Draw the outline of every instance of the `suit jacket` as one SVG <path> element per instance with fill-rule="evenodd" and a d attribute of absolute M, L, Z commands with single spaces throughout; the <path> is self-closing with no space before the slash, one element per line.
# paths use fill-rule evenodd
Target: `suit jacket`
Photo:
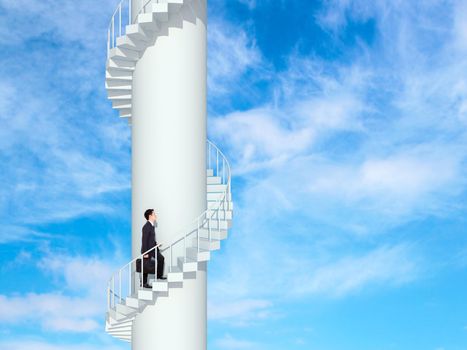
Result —
<path fill-rule="evenodd" d="M 141 253 L 143 253 L 147 251 L 157 245 L 156 240 L 155 232 L 155 228 L 148 220 L 144 226 L 143 225 L 142 232 L 142 240 Z M 155 257 L 155 250 L 154 250 L 149 253 L 150 258 L 151 257 Z"/>

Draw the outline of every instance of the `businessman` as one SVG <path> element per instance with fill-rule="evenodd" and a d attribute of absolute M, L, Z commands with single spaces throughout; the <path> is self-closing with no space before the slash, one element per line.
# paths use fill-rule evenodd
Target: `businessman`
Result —
<path fill-rule="evenodd" d="M 158 247 L 143 256 L 143 265 L 144 269 L 143 278 L 143 288 L 151 288 L 147 282 L 147 278 L 148 274 L 155 274 L 155 265 L 156 249 L 157 251 L 157 279 L 167 279 L 163 277 L 164 267 L 164 257 L 160 252 Z M 144 216 L 147 221 L 142 230 L 142 239 L 141 254 L 145 253 L 149 250 L 157 245 L 155 231 L 155 227 L 157 220 L 157 216 L 154 209 L 149 209 L 145 211 Z"/>

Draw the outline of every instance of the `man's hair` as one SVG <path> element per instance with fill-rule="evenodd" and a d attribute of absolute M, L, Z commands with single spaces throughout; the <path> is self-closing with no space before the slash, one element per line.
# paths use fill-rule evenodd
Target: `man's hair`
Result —
<path fill-rule="evenodd" d="M 149 216 L 154 212 L 154 209 L 147 209 L 144 214 L 145 219 L 148 220 L 149 220 Z"/>

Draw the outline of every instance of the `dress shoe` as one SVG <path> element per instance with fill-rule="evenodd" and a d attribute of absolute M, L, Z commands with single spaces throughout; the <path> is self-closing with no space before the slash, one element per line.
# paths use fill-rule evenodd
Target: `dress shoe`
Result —
<path fill-rule="evenodd" d="M 147 283 L 143 285 L 143 288 L 152 289 L 152 287 L 148 284 Z"/>
<path fill-rule="evenodd" d="M 167 280 L 167 277 L 161 276 L 163 277 L 158 277 L 159 280 Z"/>

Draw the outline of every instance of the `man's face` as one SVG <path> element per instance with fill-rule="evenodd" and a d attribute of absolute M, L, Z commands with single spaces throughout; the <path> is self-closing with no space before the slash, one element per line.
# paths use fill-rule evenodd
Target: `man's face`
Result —
<path fill-rule="evenodd" d="M 155 212 L 153 211 L 151 215 L 150 214 L 149 219 L 152 223 L 153 222 L 157 219 L 157 216 Z"/>

